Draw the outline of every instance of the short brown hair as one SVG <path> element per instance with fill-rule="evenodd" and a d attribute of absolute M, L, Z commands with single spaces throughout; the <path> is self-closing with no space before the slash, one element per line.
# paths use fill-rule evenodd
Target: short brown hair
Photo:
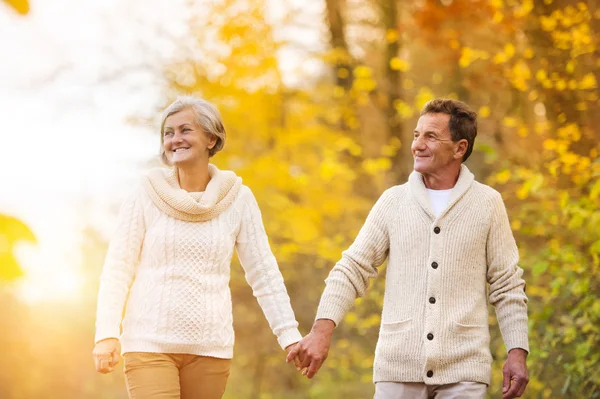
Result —
<path fill-rule="evenodd" d="M 438 98 L 427 102 L 420 114 L 422 116 L 431 113 L 441 113 L 450 115 L 449 125 L 452 141 L 456 142 L 463 139 L 467 139 L 468 146 L 464 155 L 462 161 L 466 161 L 471 154 L 473 149 L 475 138 L 477 135 L 477 113 L 472 110 L 468 105 L 460 101 L 449 99 Z"/>

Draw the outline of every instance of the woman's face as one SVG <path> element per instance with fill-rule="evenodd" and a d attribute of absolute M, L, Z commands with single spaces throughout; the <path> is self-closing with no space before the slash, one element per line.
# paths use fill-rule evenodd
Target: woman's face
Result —
<path fill-rule="evenodd" d="M 196 124 L 194 111 L 188 108 L 166 117 L 163 133 L 163 147 L 166 157 L 172 165 L 183 167 L 200 162 L 208 162 L 209 156 L 209 151 L 216 143 L 216 137 L 210 136 L 206 133 Z"/>

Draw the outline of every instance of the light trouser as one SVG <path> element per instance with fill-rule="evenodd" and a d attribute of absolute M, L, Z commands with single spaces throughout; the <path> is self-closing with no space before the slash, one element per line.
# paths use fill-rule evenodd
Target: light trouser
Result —
<path fill-rule="evenodd" d="M 415 383 L 411 382 L 407 383 L 391 382 L 377 382 L 375 385 L 376 389 L 374 399 L 475 399 L 486 399 L 487 384 L 476 382 L 461 382 L 452 384 L 438 385 L 427 385 L 423 383 Z"/>
<path fill-rule="evenodd" d="M 223 395 L 230 372 L 231 359 L 224 359 L 184 354 L 169 354 L 132 352 L 124 354 L 124 368 L 126 383 L 130 399 L 220 399 Z"/>

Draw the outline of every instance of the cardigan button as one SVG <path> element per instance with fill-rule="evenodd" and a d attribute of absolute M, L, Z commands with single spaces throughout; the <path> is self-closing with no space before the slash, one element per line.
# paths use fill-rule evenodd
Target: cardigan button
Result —
<path fill-rule="evenodd" d="M 430 297 L 429 299 L 429 303 L 434 304 L 436 303 L 436 299 L 434 297 Z"/>
<path fill-rule="evenodd" d="M 431 341 L 432 339 L 433 341 L 434 335 L 432 333 L 428 333 L 430 334 L 427 334 L 427 339 Z"/>
<path fill-rule="evenodd" d="M 427 372 L 427 377 L 431 378 L 433 376 L 433 372 L 434 371 L 430 370 L 428 371 Z"/>
<path fill-rule="evenodd" d="M 437 262 L 433 262 L 431 265 L 431 266 L 433 269 L 437 269 L 438 268 L 438 264 Z"/>
<path fill-rule="evenodd" d="M 440 228 L 436 226 L 434 229 L 434 233 L 437 234 L 439 234 L 441 230 L 440 229 Z"/>

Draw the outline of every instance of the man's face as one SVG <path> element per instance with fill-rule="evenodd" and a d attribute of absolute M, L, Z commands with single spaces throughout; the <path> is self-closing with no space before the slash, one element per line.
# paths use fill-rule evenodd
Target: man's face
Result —
<path fill-rule="evenodd" d="M 457 142 L 452 142 L 449 126 L 450 115 L 442 113 L 429 113 L 420 117 L 414 132 L 414 139 L 411 148 L 414 159 L 414 170 L 424 175 L 437 174 L 441 173 L 447 166 L 454 162 L 462 160 L 462 156 L 467 146 L 467 141 L 463 139 Z"/>

